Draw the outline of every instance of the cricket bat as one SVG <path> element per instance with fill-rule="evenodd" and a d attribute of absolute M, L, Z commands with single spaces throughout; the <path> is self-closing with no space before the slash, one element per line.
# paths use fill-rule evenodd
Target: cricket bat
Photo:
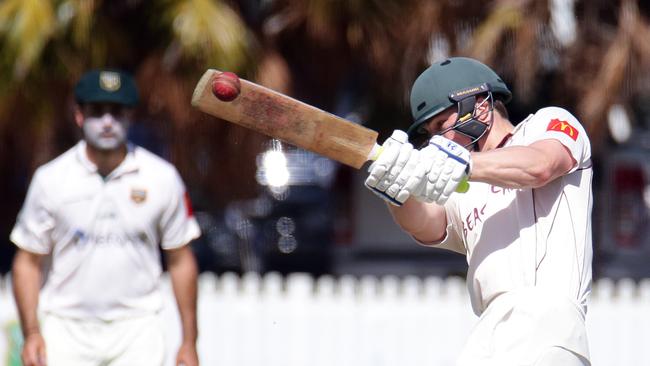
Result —
<path fill-rule="evenodd" d="M 192 98 L 192 105 L 205 113 L 250 129 L 329 158 L 359 170 L 368 160 L 375 160 L 381 152 L 381 147 L 377 142 L 377 132 L 285 95 L 244 79 L 240 79 L 240 91 L 238 96 L 230 101 L 221 101 L 212 93 L 212 82 L 222 72 L 214 69 L 208 69 L 197 83 Z"/>

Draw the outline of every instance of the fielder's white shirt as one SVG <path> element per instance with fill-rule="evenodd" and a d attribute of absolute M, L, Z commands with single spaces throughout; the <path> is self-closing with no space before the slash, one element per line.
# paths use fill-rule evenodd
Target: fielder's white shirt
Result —
<path fill-rule="evenodd" d="M 51 255 L 51 264 L 46 274 L 47 278 L 40 295 L 40 310 L 62 316 L 83 319 L 92 318 L 111 320 L 153 313 L 162 309 L 162 299 L 159 288 L 159 278 L 162 272 L 159 245 L 165 250 L 183 246 L 200 235 L 200 229 L 192 213 L 183 182 L 175 168 L 169 163 L 140 147 L 131 146 L 125 159 L 106 179 L 100 176 L 95 165 L 87 159 L 85 141 L 81 142 L 67 152 L 37 169 L 30 185 L 27 196 L 10 239 L 19 247 L 29 252 Z"/>
<path fill-rule="evenodd" d="M 475 313 L 479 316 L 498 295 L 523 288 L 534 287 L 565 295 L 574 301 L 586 313 L 587 298 L 591 285 L 592 240 L 591 227 L 592 193 L 591 189 L 592 169 L 590 143 L 584 129 L 575 117 L 565 110 L 557 107 L 548 107 L 540 110 L 515 127 L 511 137 L 505 146 L 529 145 L 537 141 L 548 139 L 558 140 L 567 148 L 577 163 L 570 172 L 543 187 L 532 189 L 509 189 L 472 181 L 469 191 L 464 194 L 453 194 L 445 205 L 448 221 L 447 238 L 438 246 L 466 254 L 468 265 L 467 280 L 472 306 Z"/>

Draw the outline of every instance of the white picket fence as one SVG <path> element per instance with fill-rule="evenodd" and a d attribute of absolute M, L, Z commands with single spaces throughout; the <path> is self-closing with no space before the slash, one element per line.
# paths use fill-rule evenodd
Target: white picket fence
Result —
<path fill-rule="evenodd" d="M 443 366 L 452 365 L 476 319 L 471 311 L 464 282 L 457 278 L 378 277 L 368 276 L 359 278 L 347 276 L 337 278 L 326 276 L 314 279 L 304 273 L 283 277 L 274 273 L 261 277 L 253 272 L 240 277 L 231 273 L 218 276 L 204 274 L 200 276 L 198 313 L 200 336 L 198 346 L 202 365 L 239 366 L 316 366 L 321 365 L 380 366 L 410 365 Z M 627 366 L 650 365 L 650 279 L 638 283 L 628 280 L 615 282 L 605 279 L 595 282 L 588 315 L 588 323 L 593 365 L 604 366 Z M 16 334 L 16 314 L 7 278 L 0 281 L 0 365 L 6 365 L 11 330 Z M 180 341 L 178 316 L 169 284 L 165 279 L 166 306 L 164 315 L 167 320 L 170 355 L 168 364 L 173 365 L 173 353 Z"/>

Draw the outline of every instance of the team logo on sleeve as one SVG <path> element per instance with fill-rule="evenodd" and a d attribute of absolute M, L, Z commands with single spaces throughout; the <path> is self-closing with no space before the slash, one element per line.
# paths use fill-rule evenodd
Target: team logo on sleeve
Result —
<path fill-rule="evenodd" d="M 132 188 L 131 191 L 130 197 L 133 202 L 137 204 L 140 204 L 146 201 L 147 195 L 147 191 L 144 189 L 140 189 Z"/>
<path fill-rule="evenodd" d="M 193 209 L 189 194 L 188 195 L 187 190 L 184 194 L 184 198 L 186 209 L 186 213 L 187 217 L 191 217 L 194 215 L 193 210 Z"/>
<path fill-rule="evenodd" d="M 549 123 L 547 127 L 547 131 L 552 131 L 561 132 L 567 135 L 575 141 L 577 140 L 578 134 L 578 130 L 569 124 L 568 122 L 557 119 L 552 119 Z"/>

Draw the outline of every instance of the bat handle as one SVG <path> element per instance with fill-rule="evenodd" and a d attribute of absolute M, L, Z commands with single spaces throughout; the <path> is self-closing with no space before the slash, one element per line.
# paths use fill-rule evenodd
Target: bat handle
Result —
<path fill-rule="evenodd" d="M 376 143 L 375 143 L 370 152 L 368 156 L 368 160 L 370 160 L 375 161 L 381 154 L 383 150 L 382 146 Z M 458 185 L 455 191 L 459 193 L 464 193 L 468 191 L 470 186 L 469 182 L 465 179 L 458 184 Z"/>
<path fill-rule="evenodd" d="M 376 143 L 374 143 L 374 145 L 368 155 L 368 160 L 375 161 L 383 151 L 383 147 L 380 145 Z"/>

